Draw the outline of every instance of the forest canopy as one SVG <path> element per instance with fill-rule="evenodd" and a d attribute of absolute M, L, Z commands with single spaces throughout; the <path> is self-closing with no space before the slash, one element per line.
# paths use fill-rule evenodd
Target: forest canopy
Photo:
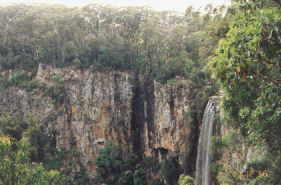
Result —
<path fill-rule="evenodd" d="M 47 7 L 33 6 L 12 6 L 0 8 L 0 64 L 2 69 L 20 69 L 31 70 L 40 63 L 49 64 L 58 67 L 73 65 L 82 68 L 88 67 L 94 65 L 98 68 L 106 68 L 122 70 L 132 70 L 147 74 L 152 77 L 164 82 L 176 76 L 191 77 L 196 77 L 198 73 L 202 72 L 206 59 L 212 52 L 216 43 L 218 38 L 209 36 L 208 32 L 216 32 L 214 23 L 219 24 L 223 22 L 222 14 L 224 9 L 219 10 L 211 7 L 206 8 L 207 13 L 203 15 L 199 12 L 191 7 L 186 10 L 185 14 L 166 11 L 158 12 L 146 7 L 138 7 L 118 8 L 96 5 L 89 5 L 82 8 L 69 8 L 62 6 L 51 6 Z"/>
<path fill-rule="evenodd" d="M 273 185 L 280 184 L 281 144 L 281 86 L 281 15 L 280 0 L 234 0 L 229 8 L 207 6 L 203 13 L 190 7 L 183 13 L 168 11 L 159 12 L 146 7 L 129 7 L 123 8 L 95 5 L 73 8 L 61 6 L 26 6 L 28 5 L 0 7 L 0 71 L 14 71 L 13 75 L 8 79 L 0 75 L 0 90 L 13 86 L 30 90 L 37 85 L 31 83 L 37 71 L 39 64 L 46 64 L 59 68 L 70 66 L 80 69 L 129 71 L 146 78 L 164 83 L 172 82 L 179 77 L 190 80 L 200 96 L 219 95 L 221 99 L 221 109 L 223 120 L 237 132 L 227 137 L 234 146 L 235 136 L 242 138 L 245 145 L 258 147 L 265 151 L 265 159 L 251 164 L 256 173 L 249 177 L 239 172 L 233 175 L 236 168 L 226 163 L 215 167 L 216 175 L 223 174 L 218 180 L 222 184 Z M 41 123 L 25 122 L 15 116 L 0 112 L 0 152 L 3 157 L 0 161 L 0 183 L 15 182 L 14 177 L 9 175 L 1 176 L 6 171 L 10 171 L 23 179 L 17 184 L 30 184 L 33 175 L 37 175 L 37 184 L 91 184 L 85 170 L 73 175 L 70 169 L 60 170 L 64 155 L 76 155 L 55 149 L 55 132 L 48 135 Z M 126 159 L 122 155 L 122 151 L 116 146 L 110 145 L 101 151 L 96 161 L 100 183 L 112 184 L 128 182 L 128 184 L 144 184 L 149 170 L 155 170 L 150 159 L 140 159 L 133 155 Z M 163 172 L 159 183 L 175 185 L 178 179 L 180 184 L 192 184 L 193 178 L 186 176 L 180 176 L 181 171 L 174 160 L 164 162 L 156 168 Z M 46 90 L 58 105 L 64 98 L 64 82 L 57 79 L 58 85 Z M 221 138 L 221 146 L 229 149 L 224 142 Z M 73 179 L 65 178 L 71 174 Z M 212 89 L 211 94 L 208 90 L 207 86 Z M 107 175 L 113 175 L 110 180 Z"/>
<path fill-rule="evenodd" d="M 238 129 L 245 138 L 250 144 L 250 146 L 259 146 L 267 151 L 266 159 L 267 171 L 268 175 L 259 176 L 251 180 L 253 184 L 262 184 L 273 185 L 280 184 L 280 169 L 281 139 L 280 135 L 281 129 L 281 103 L 280 99 L 281 93 L 280 81 L 281 38 L 281 16 L 280 1 L 253 1 L 236 1 L 233 7 L 235 11 L 232 22 L 229 26 L 229 30 L 225 38 L 220 40 L 219 45 L 214 56 L 209 64 L 209 67 L 215 80 L 219 83 L 222 93 L 222 108 L 229 124 Z"/>
<path fill-rule="evenodd" d="M 55 85 L 50 87 L 40 84 L 36 80 L 36 74 L 40 64 L 50 65 L 55 68 L 72 67 L 78 70 L 107 70 L 128 71 L 143 77 L 147 80 L 154 80 L 164 83 L 174 82 L 178 77 L 192 80 L 193 88 L 202 89 L 195 96 L 207 97 L 211 93 L 204 86 L 212 87 L 205 66 L 218 41 L 227 32 L 227 25 L 223 16 L 224 8 L 219 9 L 208 6 L 204 15 L 191 7 L 184 13 L 167 11 L 159 12 L 146 7 L 135 7 L 119 8 L 106 6 L 90 5 L 79 8 L 72 8 L 61 6 L 32 6 L 22 5 L 14 6 L 0 7 L 0 91 L 14 87 L 18 89 L 23 89 L 30 93 L 37 91 L 50 98 L 55 107 L 61 107 L 66 98 L 64 81 L 58 77 L 54 77 Z M 6 156 L 0 160 L 0 184 L 14 183 L 23 184 L 46 184 L 83 185 L 92 184 L 97 180 L 102 183 L 111 184 L 147 184 L 147 179 L 153 169 L 159 172 L 160 176 L 155 180 L 155 184 L 164 184 L 175 185 L 182 170 L 179 166 L 176 157 L 159 163 L 149 158 L 142 159 L 133 155 L 125 159 L 120 149 L 116 146 L 110 146 L 101 151 L 96 161 L 92 161 L 97 167 L 97 179 L 90 178 L 84 167 L 80 166 L 78 171 L 73 170 L 80 164 L 75 164 L 72 159 L 80 155 L 76 150 L 65 151 L 56 147 L 56 129 L 47 128 L 46 124 L 31 115 L 30 120 L 24 120 L 21 113 L 5 112 L 0 111 L 0 151 Z M 18 174 L 22 181 L 18 181 L 9 176 L 1 177 L 5 171 L 14 171 L 20 173 L 21 169 L 28 174 Z M 10 141 L 8 145 L 1 145 L 1 139 Z M 38 177 L 38 181 L 31 182 L 35 173 Z M 11 73 L 11 77 L 7 77 L 5 72 Z M 16 166 L 11 165 L 16 162 Z M 107 178 L 112 175 L 112 179 Z"/>

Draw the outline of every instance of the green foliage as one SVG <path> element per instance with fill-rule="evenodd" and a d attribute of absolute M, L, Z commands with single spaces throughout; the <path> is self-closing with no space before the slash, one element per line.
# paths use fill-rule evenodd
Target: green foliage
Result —
<path fill-rule="evenodd" d="M 226 135 L 222 138 L 222 142 L 224 146 L 229 147 L 233 146 L 238 143 L 240 143 L 242 139 L 241 138 L 241 137 L 237 131 L 235 130 L 231 130 L 226 134 L 228 135 Z"/>
<path fill-rule="evenodd" d="M 102 184 L 113 185 L 142 185 L 146 184 L 165 185 L 163 184 L 173 185 L 177 184 L 178 177 L 181 172 L 180 166 L 179 165 L 175 158 L 170 158 L 164 161 L 160 164 L 154 160 L 156 159 L 146 157 L 142 159 L 133 154 L 129 153 L 123 153 L 120 148 L 116 146 L 111 144 L 107 144 L 104 149 L 101 150 L 95 162 L 97 167 L 97 178 L 98 182 Z"/>
<path fill-rule="evenodd" d="M 44 167 L 47 169 L 59 169 L 62 167 L 62 163 L 66 154 L 66 152 L 62 150 L 57 149 L 56 147 L 56 143 L 55 132 L 51 129 L 47 130 L 41 125 L 37 122 L 35 122 L 30 126 L 29 126 L 28 130 L 25 134 L 25 137 L 29 139 L 30 146 L 29 150 L 31 154 L 31 160 L 35 162 L 39 162 L 43 163 Z"/>
<path fill-rule="evenodd" d="M 49 128 L 48 132 L 42 125 L 40 125 L 38 120 L 31 116 L 28 116 L 28 119 L 24 120 L 20 115 L 13 115 L 9 113 L 0 113 L 0 124 L 1 128 L 0 130 L 0 134 L 7 136 L 18 141 L 23 139 L 27 140 L 29 144 L 28 151 L 30 154 L 30 158 L 33 162 L 37 162 L 39 163 L 43 162 L 45 168 L 50 169 L 58 169 L 61 167 L 61 163 L 63 159 L 63 152 L 56 149 L 55 133 Z"/>
<path fill-rule="evenodd" d="M 16 86 L 24 86 L 24 84 L 30 81 L 31 77 L 29 77 L 25 71 L 19 69 L 13 72 L 11 77 L 8 80 L 2 77 L 2 79 L 0 76 L 0 81 L 1 83 L 0 88 L 4 89 L 9 87 Z"/>
<path fill-rule="evenodd" d="M 279 44 L 277 41 L 279 36 L 278 26 L 281 21 L 281 13 L 279 9 L 265 9 L 252 15 L 245 17 L 239 16 L 237 21 L 232 25 L 230 30 L 226 39 L 220 42 L 220 47 L 217 52 L 218 56 L 214 58 L 210 66 L 215 78 L 218 79 L 225 92 L 224 99 L 224 107 L 228 112 L 232 118 L 236 119 L 240 123 L 245 123 L 240 126 L 244 129 L 248 130 L 249 135 L 254 140 L 264 140 L 272 144 L 276 143 L 277 146 L 280 141 L 271 135 L 276 134 L 281 129 L 278 125 L 280 119 L 278 99 L 280 91 L 279 86 L 277 82 L 279 78 L 280 71 L 278 66 L 279 50 L 278 48 Z"/>
<path fill-rule="evenodd" d="M 165 181 L 167 185 L 172 185 L 177 184 L 178 179 L 181 172 L 181 170 L 180 166 L 175 158 L 170 158 L 165 160 L 161 163 L 160 172 L 160 173 L 162 177 Z"/>
<path fill-rule="evenodd" d="M 18 140 L 22 139 L 24 133 L 27 129 L 28 127 L 28 123 L 27 123 L 18 117 L 16 116 L 12 116 L 11 114 L 7 113 L 1 113 L 0 116 L 0 134 L 6 135 L 15 139 Z"/>
<path fill-rule="evenodd" d="M 182 175 L 179 177 L 178 184 L 179 185 L 194 185 L 194 179 L 193 178 L 189 176 Z"/>
<path fill-rule="evenodd" d="M 281 21 L 281 13 L 279 9 L 264 9 L 255 13 L 254 15 L 241 15 L 237 17 L 237 21 L 232 25 L 226 39 L 220 42 L 220 46 L 217 51 L 217 55 L 209 65 L 215 77 L 220 83 L 225 92 L 223 105 L 231 117 L 237 120 L 237 123 L 244 123 L 239 126 L 243 129 L 246 129 L 250 137 L 254 140 L 264 140 L 272 144 L 281 142 L 271 135 L 276 134 L 281 130 L 278 123 L 280 118 L 278 101 L 280 93 L 278 82 L 280 72 L 278 67 L 279 49 L 278 39 L 279 35 L 278 26 Z"/>
<path fill-rule="evenodd" d="M 163 83 L 176 82 L 178 76 L 190 79 L 199 94 L 193 95 L 203 99 L 214 93 L 214 88 L 211 84 L 204 66 L 216 45 L 220 37 L 224 37 L 228 29 L 227 22 L 223 16 L 224 9 L 219 10 L 210 7 L 206 15 L 202 15 L 197 11 L 191 8 L 187 10 L 185 15 L 180 15 L 174 12 L 163 12 L 153 11 L 147 8 L 116 8 L 91 5 L 81 8 L 68 8 L 61 6 L 44 7 L 20 6 L 0 7 L 0 65 L 1 71 L 15 71 L 11 79 L 0 78 L 0 83 L 3 88 L 14 87 L 23 88 L 30 91 L 40 88 L 45 94 L 53 99 L 53 103 L 58 105 L 66 99 L 65 86 L 61 76 L 52 76 L 53 85 L 47 88 L 39 85 L 29 74 L 34 74 L 40 63 L 48 64 L 57 67 L 62 67 L 73 65 L 82 69 L 86 69 L 92 66 L 94 70 L 112 69 L 117 70 L 129 70 L 142 74 L 147 78 L 152 78 Z M 153 162 L 149 163 L 133 155 L 124 155 L 120 149 L 110 145 L 101 151 L 96 161 L 98 177 L 101 183 L 109 184 L 132 184 L 136 185 L 145 184 L 149 171 L 158 170 L 152 167 Z M 16 130 L 19 140 L 24 134 L 32 145 L 30 149 L 32 161 L 43 162 L 45 169 L 56 169 L 61 166 L 62 151 L 55 150 L 54 133 L 46 132 L 44 127 L 38 124 L 37 126 L 28 123 L 28 128 L 21 128 L 22 123 L 18 120 L 14 120 L 8 124 L 12 131 Z M 159 183 L 176 184 L 181 171 L 176 159 L 167 159 L 161 165 L 160 169 L 161 177 L 158 181 Z M 68 183 L 85 184 L 90 183 L 86 173 L 82 171 L 74 175 L 76 179 Z M 242 115 L 247 116 L 245 110 Z M 215 37 L 209 37 L 210 33 Z M 3 132 L 8 133 L 8 129 Z"/>
<path fill-rule="evenodd" d="M 25 140 L 16 141 L 11 138 L 3 135 L 0 139 L 0 153 L 1 157 L 0 162 L 0 185 L 38 185 L 36 184 L 44 185 L 63 185 L 65 182 L 65 178 L 57 171 L 53 170 L 47 171 L 42 165 L 34 163 L 30 161 L 28 149 L 29 147 Z"/>
<path fill-rule="evenodd" d="M 210 7 L 208 14 L 203 16 L 197 11 L 191 8 L 186 13 L 186 15 L 181 15 L 174 12 L 157 12 L 145 7 L 133 8 L 120 8 L 105 7 L 97 5 L 91 5 L 81 8 L 68 8 L 61 6 L 52 6 L 47 8 L 38 6 L 12 6 L 0 8 L 0 65 L 3 70 L 14 69 L 23 69 L 27 71 L 35 71 L 39 63 L 49 64 L 58 67 L 62 67 L 72 65 L 82 68 L 87 68 L 93 64 L 97 70 L 107 68 L 121 70 L 131 70 L 140 72 L 159 81 L 164 83 L 168 80 L 180 76 L 187 77 L 198 83 L 203 84 L 207 81 L 205 73 L 203 68 L 206 62 L 206 58 L 210 55 L 218 40 L 217 36 L 214 38 L 208 36 L 208 33 L 214 25 L 223 22 L 222 14 L 223 10 L 216 10 Z"/>
<path fill-rule="evenodd" d="M 5 163 L 0 164 L 4 166 L 2 170 L 0 168 L 0 176 L 6 179 L 2 181 L 10 182 L 6 184 L 12 184 L 12 177 L 3 175 L 5 170 L 10 174 L 9 170 L 13 170 L 11 164 L 20 162 L 18 170 L 17 168 L 19 174 L 17 178 L 23 178 L 19 180 L 12 185 L 21 184 L 31 185 L 33 184 L 40 185 L 60 185 L 58 184 L 67 185 L 84 185 L 91 184 L 88 175 L 81 165 L 80 170 L 74 173 L 73 169 L 77 167 L 77 163 L 72 161 L 64 167 L 63 163 L 66 158 L 73 158 L 77 157 L 77 152 L 73 151 L 65 151 L 56 148 L 56 142 L 55 131 L 50 128 L 46 129 L 46 125 L 41 125 L 37 119 L 31 115 L 27 116 L 24 122 L 20 115 L 14 115 L 7 113 L 1 113 L 0 118 L 0 123 L 1 127 L 0 134 L 5 136 L 0 137 L 0 144 L 2 140 L 5 145 L 0 145 L 0 150 L 3 149 L 3 153 L 0 152 L 1 158 L 5 156 L 1 154 L 7 155 L 4 161 Z M 21 155 L 25 158 L 20 158 L 15 161 L 14 156 Z M 63 177 L 67 175 L 67 178 Z M 1 183 L 1 177 L 0 179 L 0 185 Z M 61 170 L 63 166 L 63 170 Z"/>
<path fill-rule="evenodd" d="M 280 123 L 281 119 L 280 89 L 280 59 L 281 13 L 280 8 L 273 6 L 274 2 L 270 1 L 240 1 L 240 9 L 238 9 L 225 39 L 221 40 L 215 56 L 209 64 L 209 67 L 214 77 L 220 85 L 223 91 L 223 101 L 222 108 L 224 109 L 225 117 L 232 122 L 232 126 L 240 130 L 243 135 L 253 144 L 262 146 L 266 144 L 269 151 L 272 155 L 267 163 L 271 164 L 278 162 L 281 151 L 280 145 L 281 141 L 280 133 L 281 129 Z M 271 184 L 272 181 L 280 182 L 280 177 L 275 176 L 272 168 L 266 177 L 259 175 L 252 179 L 251 184 Z M 239 177 L 239 173 L 234 174 L 234 170 L 230 168 L 227 173 L 241 180 L 240 182 L 223 175 L 220 176 L 222 184 L 237 184 L 248 181 Z M 225 138 L 226 143 L 233 143 L 233 139 L 229 139 Z M 255 168 L 255 172 L 259 171 Z"/>
<path fill-rule="evenodd" d="M 61 104 L 64 100 L 66 95 L 65 93 L 65 89 L 64 80 L 59 75 L 55 75 L 51 77 L 51 79 L 53 84 L 48 87 L 43 88 L 43 90 L 46 96 L 48 96 L 53 100 L 53 104 Z"/>
<path fill-rule="evenodd" d="M 64 184 L 67 185 L 91 185 L 93 184 L 85 169 L 82 167 L 78 172 L 72 173 L 74 172 L 69 173 L 70 178 L 68 178 L 66 183 Z M 64 169 L 63 174 L 68 174 Z M 69 169 L 70 171 L 74 169 Z"/>
<path fill-rule="evenodd" d="M 111 144 L 107 144 L 104 149 L 101 150 L 96 160 L 97 172 L 97 178 L 101 184 L 102 183 L 109 185 L 142 185 L 146 184 L 146 173 L 151 170 L 153 164 L 146 163 L 146 160 L 141 160 L 136 156 L 132 154 L 123 154 L 121 150 L 116 146 Z"/>

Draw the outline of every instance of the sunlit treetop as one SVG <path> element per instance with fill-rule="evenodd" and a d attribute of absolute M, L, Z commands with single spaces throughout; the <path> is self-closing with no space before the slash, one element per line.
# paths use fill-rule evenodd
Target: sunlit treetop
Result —
<path fill-rule="evenodd" d="M 222 5 L 226 5 L 230 3 L 230 0 L 180 0 L 176 2 L 173 0 L 164 0 L 166 1 L 160 0 L 0 0 L 0 4 L 12 4 L 25 3 L 32 4 L 37 3 L 58 4 L 62 4 L 70 6 L 81 6 L 93 3 L 94 3 L 117 6 L 147 6 L 151 7 L 156 10 L 166 10 L 179 11 L 184 12 L 185 10 L 188 6 L 192 6 L 196 8 L 202 8 L 210 4 L 211 4 L 215 6 Z"/>

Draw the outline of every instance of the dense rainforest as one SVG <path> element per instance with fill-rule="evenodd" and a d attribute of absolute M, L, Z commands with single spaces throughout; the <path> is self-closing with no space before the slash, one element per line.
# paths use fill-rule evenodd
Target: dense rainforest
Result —
<path fill-rule="evenodd" d="M 36 69 L 39 63 L 50 64 L 59 67 L 74 65 L 80 68 L 87 68 L 93 64 L 98 68 L 107 68 L 123 70 L 134 70 L 148 75 L 160 81 L 164 82 L 177 76 L 183 76 L 192 75 L 196 78 L 207 58 L 210 54 L 218 39 L 218 37 L 208 37 L 209 30 L 215 34 L 217 31 L 214 24 L 222 23 L 222 10 L 215 10 L 211 6 L 206 8 L 206 15 L 202 15 L 191 7 L 186 11 L 185 15 L 177 12 L 157 12 L 147 8 L 122 8 L 104 7 L 96 5 L 91 5 L 81 8 L 67 8 L 63 6 L 39 7 L 19 6 L 21 7 L 5 7 L 1 9 L 1 67 L 4 69 L 16 69 L 29 70 Z"/>
<path fill-rule="evenodd" d="M 191 98 L 202 101 L 204 105 L 209 97 L 218 95 L 220 111 L 217 130 L 227 130 L 227 134 L 215 134 L 212 138 L 212 146 L 214 153 L 211 166 L 212 184 L 195 184 L 198 185 L 281 185 L 281 83 L 281 2 L 277 0 L 233 0 L 229 7 L 214 7 L 210 5 L 201 11 L 188 7 L 184 13 L 168 11 L 156 11 L 147 7 L 116 7 L 93 5 L 72 8 L 63 6 L 35 6 L 21 5 L 0 7 L 0 93 L 4 95 L 7 89 L 21 93 L 25 91 L 35 96 L 43 95 L 51 99 L 56 110 L 62 110 L 72 117 L 76 109 L 71 108 L 72 112 L 68 113 L 69 101 L 64 78 L 58 75 L 53 75 L 47 87 L 38 82 L 38 71 L 44 66 L 51 66 L 54 70 L 72 69 L 83 72 L 88 71 L 108 74 L 112 71 L 132 74 L 133 81 L 138 83 L 133 91 L 137 97 L 133 99 L 132 122 L 139 123 L 141 109 L 133 107 L 141 105 L 146 108 L 151 106 L 149 102 L 156 102 L 156 96 L 150 99 L 149 90 L 140 90 L 141 82 L 149 89 L 152 81 L 173 90 L 172 86 L 185 79 L 195 93 Z M 126 153 L 121 146 L 108 142 L 100 149 L 94 161 L 90 161 L 95 167 L 95 176 L 91 175 L 83 164 L 75 160 L 81 154 L 73 148 L 69 150 L 58 147 L 58 129 L 50 126 L 52 119 L 41 121 L 29 113 L 23 113 L 16 108 L 8 111 L 1 107 L 0 112 L 0 185 L 147 185 L 193 185 L 195 173 L 194 162 L 184 161 L 191 165 L 184 170 L 176 157 L 158 160 L 154 157 L 139 154 L 135 148 Z M 196 126 L 191 126 L 191 132 L 197 132 L 191 137 L 196 146 L 203 112 L 195 113 L 190 110 L 190 116 L 199 122 Z M 171 111 L 170 115 L 174 120 L 177 115 L 173 93 L 168 101 Z M 132 137 L 141 138 L 142 131 L 137 124 L 135 130 L 139 129 Z M 167 150 L 161 147 L 157 149 L 162 156 L 166 156 Z M 242 161 L 244 148 L 250 148 L 252 154 L 247 153 Z M 142 143 L 133 138 L 133 143 L 141 147 Z M 116 93 L 114 99 L 122 99 L 121 94 Z M 192 150 L 190 155 L 193 160 L 196 155 Z M 146 105 L 141 98 L 148 98 Z M 154 108 L 148 108 L 148 112 L 154 112 Z M 151 121 L 148 114 L 147 123 Z M 15 101 L 7 104 L 17 104 Z M 105 142 L 98 140 L 98 144 Z M 71 122 L 66 118 L 67 124 Z"/>

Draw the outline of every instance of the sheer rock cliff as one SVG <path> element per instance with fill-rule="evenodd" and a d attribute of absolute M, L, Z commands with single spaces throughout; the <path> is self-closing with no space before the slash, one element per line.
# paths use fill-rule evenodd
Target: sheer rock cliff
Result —
<path fill-rule="evenodd" d="M 0 90 L 0 113 L 6 112 L 20 116 L 22 120 L 28 121 L 31 116 L 43 125 L 46 130 L 55 130 L 56 147 L 67 151 L 73 150 L 78 153 L 79 164 L 83 165 L 91 175 L 95 175 L 95 160 L 99 151 L 108 141 L 120 146 L 124 152 L 133 152 L 141 156 L 152 156 L 160 161 L 169 157 L 175 157 L 185 172 L 189 173 L 194 170 L 196 157 L 198 130 L 200 124 L 205 102 L 199 98 L 190 81 L 179 78 L 174 82 L 164 85 L 131 72 L 106 70 L 98 71 L 92 68 L 86 70 L 78 69 L 73 67 L 55 68 L 49 65 L 40 64 L 37 71 L 32 80 L 37 87 L 30 89 L 15 86 Z M 0 76 L 10 79 L 12 72 L 4 72 Z"/>

